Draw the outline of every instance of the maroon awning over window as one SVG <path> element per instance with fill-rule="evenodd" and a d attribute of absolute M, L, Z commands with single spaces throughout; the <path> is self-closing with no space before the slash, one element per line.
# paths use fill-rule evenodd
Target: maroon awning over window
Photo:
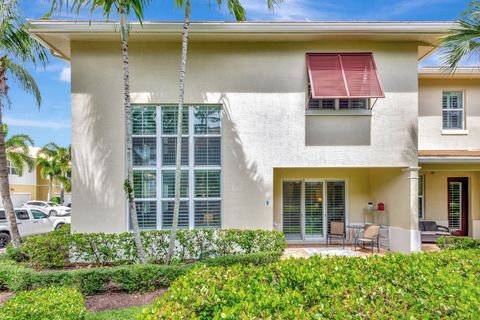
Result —
<path fill-rule="evenodd" d="M 372 53 L 309 53 L 307 56 L 307 62 L 311 91 L 311 98 L 317 99 L 334 98 L 375 98 L 384 97 L 384 95 L 379 79 Z"/>

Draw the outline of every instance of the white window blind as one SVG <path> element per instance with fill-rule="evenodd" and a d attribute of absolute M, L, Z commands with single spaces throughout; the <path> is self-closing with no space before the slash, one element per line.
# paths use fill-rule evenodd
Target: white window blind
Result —
<path fill-rule="evenodd" d="M 149 198 L 156 198 L 156 184 L 157 179 L 155 170 L 134 170 L 133 174 L 134 194 L 136 199 Z"/>
<path fill-rule="evenodd" d="M 448 194 L 449 198 L 449 228 L 454 229 L 458 229 L 457 230 L 462 228 L 462 182 L 449 182 L 449 190 Z"/>
<path fill-rule="evenodd" d="M 167 166 L 167 165 L 174 166 L 176 163 L 176 145 L 177 137 L 162 137 L 162 165 Z M 189 137 L 182 137 L 181 154 L 181 164 L 186 166 L 189 162 Z"/>
<path fill-rule="evenodd" d="M 301 202 L 302 194 L 302 181 L 284 181 L 283 184 L 283 230 L 285 237 L 289 240 L 298 240 L 302 238 L 301 218 L 302 210 L 302 200 Z"/>
<path fill-rule="evenodd" d="M 323 182 L 305 182 L 305 233 L 307 237 L 323 237 Z"/>
<path fill-rule="evenodd" d="M 156 201 L 135 201 L 137 213 L 139 228 L 142 229 L 156 229 L 157 225 L 157 214 Z"/>
<path fill-rule="evenodd" d="M 194 213 L 195 221 L 195 228 L 219 228 L 221 225 L 221 200 L 207 200 L 209 201 L 202 200 L 194 200 L 195 209 Z"/>
<path fill-rule="evenodd" d="M 195 155 L 194 153 L 195 161 L 195 165 L 199 166 L 208 165 L 221 166 L 221 137 L 194 137 L 195 148 Z"/>
<path fill-rule="evenodd" d="M 162 201 L 162 229 L 170 229 L 172 225 L 173 221 L 174 201 Z M 184 229 L 189 227 L 189 201 L 181 201 L 179 210 L 178 227 Z"/>
<path fill-rule="evenodd" d="M 443 91 L 442 110 L 442 114 L 443 130 L 464 130 L 464 122 L 465 114 L 464 116 L 463 95 L 463 91 Z"/>
<path fill-rule="evenodd" d="M 162 106 L 162 135 L 176 135 L 177 133 L 178 106 Z M 182 109 L 182 134 L 188 134 L 189 130 L 189 107 L 185 105 Z"/>
<path fill-rule="evenodd" d="M 221 110 L 219 106 L 198 106 L 193 108 L 194 118 L 194 130 L 196 135 L 221 135 Z"/>
<path fill-rule="evenodd" d="M 328 181 L 326 186 L 327 202 L 327 224 L 328 232 L 330 232 L 331 222 L 334 221 L 340 221 L 345 222 L 345 182 L 341 181 Z"/>
<path fill-rule="evenodd" d="M 195 174 L 194 178 L 195 184 L 195 198 L 216 198 L 221 197 L 221 170 L 195 170 Z"/>

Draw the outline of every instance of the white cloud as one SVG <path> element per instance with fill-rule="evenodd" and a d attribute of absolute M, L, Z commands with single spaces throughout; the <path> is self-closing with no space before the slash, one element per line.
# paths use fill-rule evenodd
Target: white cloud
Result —
<path fill-rule="evenodd" d="M 273 11 L 269 10 L 265 1 L 253 0 L 245 0 L 241 2 L 247 13 L 247 17 L 249 21 L 262 20 L 289 21 L 316 21 L 328 19 L 330 20 L 335 18 L 334 11 L 330 7 L 334 6 L 324 1 L 308 0 L 290 0 L 282 2 L 279 6 L 275 6 Z"/>
<path fill-rule="evenodd" d="M 59 78 L 60 81 L 69 82 L 71 81 L 71 67 L 69 66 L 67 67 L 63 67 L 60 73 Z"/>
<path fill-rule="evenodd" d="M 70 128 L 71 126 L 70 121 L 67 121 L 60 119 L 56 121 L 50 121 L 36 120 L 16 118 L 8 117 L 4 117 L 5 123 L 10 126 L 22 127 L 41 128 L 47 128 L 56 130 L 59 129 Z"/>

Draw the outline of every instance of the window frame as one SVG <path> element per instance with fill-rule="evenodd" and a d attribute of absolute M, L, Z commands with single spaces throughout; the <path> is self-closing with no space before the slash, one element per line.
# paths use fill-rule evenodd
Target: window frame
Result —
<path fill-rule="evenodd" d="M 465 89 L 446 89 L 442 91 L 441 102 L 441 122 L 442 134 L 466 134 L 468 133 L 466 125 L 467 125 L 466 116 L 465 93 Z M 462 117 L 461 122 L 462 128 L 448 128 L 444 127 L 444 112 L 455 112 L 462 111 Z M 443 99 L 446 93 L 452 93 L 454 92 L 461 93 L 461 97 L 462 109 L 454 109 L 450 108 L 444 109 L 443 106 Z"/>
<path fill-rule="evenodd" d="M 188 138 L 188 165 L 183 163 L 180 170 L 188 172 L 188 197 L 181 197 L 180 201 L 187 201 L 189 213 L 188 220 L 188 229 L 195 229 L 195 201 L 220 201 L 220 223 L 218 227 L 222 229 L 223 223 L 223 140 L 223 105 L 215 103 L 209 104 L 202 103 L 200 104 L 186 104 L 182 107 L 188 108 L 188 133 L 182 132 L 182 138 Z M 156 111 L 156 135 L 132 135 L 132 137 L 147 137 L 156 138 L 156 166 L 133 166 L 134 171 L 145 170 L 156 170 L 156 198 L 135 198 L 136 202 L 156 201 L 156 230 L 167 230 L 170 228 L 163 228 L 163 202 L 168 201 L 174 201 L 174 197 L 164 197 L 163 190 L 163 172 L 175 170 L 175 164 L 163 164 L 163 138 L 176 138 L 177 133 L 163 133 L 163 118 L 162 107 L 177 107 L 177 104 L 132 104 L 133 107 L 154 107 Z M 220 137 L 220 165 L 195 165 L 195 137 L 203 138 Z M 220 170 L 220 197 L 205 198 L 195 197 L 195 170 Z M 215 107 L 219 109 L 220 122 L 219 127 L 219 133 L 214 133 L 209 132 L 203 133 L 195 133 L 194 107 Z M 127 210 L 127 219 L 129 219 L 129 213 Z"/>
<path fill-rule="evenodd" d="M 426 187 L 425 189 L 426 183 L 426 175 L 424 174 L 420 174 L 419 176 L 418 183 L 420 184 L 421 181 L 421 187 L 418 188 L 419 192 L 421 189 L 421 195 L 420 193 L 418 194 L 419 204 L 420 206 L 418 212 L 418 219 L 421 220 L 425 220 L 426 213 L 425 210 L 426 206 L 425 205 L 425 193 Z"/>
<path fill-rule="evenodd" d="M 320 99 L 312 99 L 310 96 L 307 102 L 307 108 L 305 108 L 309 111 L 341 111 L 341 112 L 354 110 L 355 111 L 367 111 L 371 110 L 371 99 L 369 98 L 342 98 Z M 348 106 L 351 106 L 353 100 L 361 100 L 365 101 L 365 108 L 340 108 L 340 100 L 347 100 L 348 102 Z M 333 100 L 333 108 L 324 108 L 320 107 L 318 108 L 314 108 L 310 107 L 310 102 L 313 101 L 318 101 L 321 103 L 324 101 L 330 101 Z"/>
<path fill-rule="evenodd" d="M 8 175 L 18 175 L 15 168 L 12 166 L 11 161 L 7 159 L 7 171 Z"/>

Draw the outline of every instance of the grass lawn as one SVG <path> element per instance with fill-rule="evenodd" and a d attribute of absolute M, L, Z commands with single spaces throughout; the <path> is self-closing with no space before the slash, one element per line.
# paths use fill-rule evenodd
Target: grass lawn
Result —
<path fill-rule="evenodd" d="M 137 307 L 133 307 L 122 309 L 105 311 L 97 312 L 89 312 L 87 315 L 86 320 L 129 320 L 136 319 L 136 314 L 141 313 L 144 306 L 139 306 L 141 307 L 135 306 Z"/>

